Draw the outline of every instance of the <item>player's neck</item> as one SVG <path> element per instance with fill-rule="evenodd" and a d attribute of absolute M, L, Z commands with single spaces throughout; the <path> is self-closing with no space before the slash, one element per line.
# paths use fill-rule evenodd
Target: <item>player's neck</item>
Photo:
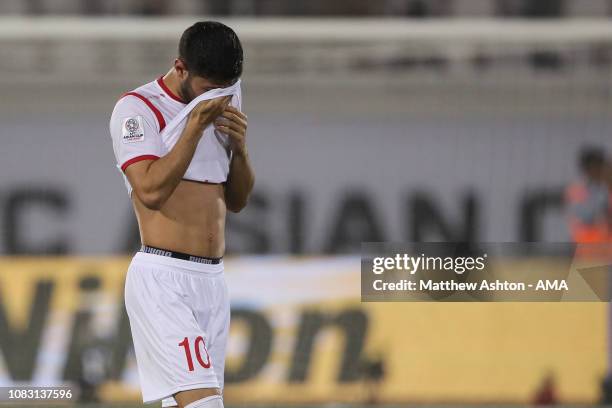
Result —
<path fill-rule="evenodd" d="M 163 81 L 165 86 L 175 95 L 183 99 L 183 98 L 180 92 L 180 82 L 176 72 L 173 67 L 171 70 L 162 77 L 162 81 Z"/>

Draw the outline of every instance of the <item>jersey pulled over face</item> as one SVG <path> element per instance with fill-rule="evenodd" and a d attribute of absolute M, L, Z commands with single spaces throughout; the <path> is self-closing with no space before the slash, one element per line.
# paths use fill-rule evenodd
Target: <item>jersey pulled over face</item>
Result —
<path fill-rule="evenodd" d="M 110 119 L 110 130 L 117 166 L 122 172 L 128 193 L 131 194 L 132 189 L 124 171 L 131 165 L 142 160 L 155 160 L 167 154 L 178 140 L 190 111 L 195 105 L 194 101 L 188 105 L 165 85 L 162 77 L 123 95 L 116 104 Z M 204 130 L 184 179 L 209 183 L 222 183 L 226 181 L 229 170 L 230 155 L 227 137 L 210 126 Z M 241 97 L 239 83 L 232 92 L 233 96 L 231 104 L 241 110 Z"/>

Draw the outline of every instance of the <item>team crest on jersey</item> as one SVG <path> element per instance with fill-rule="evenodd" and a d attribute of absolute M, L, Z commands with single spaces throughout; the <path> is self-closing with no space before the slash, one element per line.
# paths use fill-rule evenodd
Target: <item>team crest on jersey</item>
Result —
<path fill-rule="evenodd" d="M 144 134 L 143 121 L 141 116 L 136 116 L 124 119 L 122 127 L 122 137 L 123 143 L 139 142 L 144 140 Z"/>

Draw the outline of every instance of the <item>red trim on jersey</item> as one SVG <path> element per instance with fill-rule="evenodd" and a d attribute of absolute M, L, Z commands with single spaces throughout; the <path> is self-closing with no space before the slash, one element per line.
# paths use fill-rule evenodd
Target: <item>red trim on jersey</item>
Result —
<path fill-rule="evenodd" d="M 166 124 L 165 120 L 160 110 L 151 102 L 145 97 L 135 92 L 128 92 L 121 97 L 129 96 L 133 96 L 138 98 L 144 102 L 155 115 L 158 121 L 159 127 L 160 132 L 165 128 Z"/>
<path fill-rule="evenodd" d="M 121 168 L 124 173 L 126 169 L 131 165 L 137 162 L 145 160 L 155 160 L 159 159 L 159 157 L 154 155 L 141 155 L 128 160 L 121 167 Z"/>
<path fill-rule="evenodd" d="M 158 84 L 169 97 L 183 104 L 187 103 L 181 98 L 172 92 L 167 86 L 163 80 L 163 77 L 159 77 L 157 81 Z"/>

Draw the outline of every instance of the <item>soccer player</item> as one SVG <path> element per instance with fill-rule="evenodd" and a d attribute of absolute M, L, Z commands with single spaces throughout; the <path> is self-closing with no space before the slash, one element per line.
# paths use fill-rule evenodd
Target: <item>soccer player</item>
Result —
<path fill-rule="evenodd" d="M 126 94 L 117 102 L 110 120 L 110 131 L 117 163 L 124 174 L 138 222 L 143 247 L 135 255 L 129 267 L 125 287 L 125 302 L 131 326 L 144 403 L 162 400 L 162 407 L 222 408 L 223 373 L 230 314 L 228 295 L 223 275 L 224 233 L 226 210 L 238 212 L 245 207 L 255 180 L 246 145 L 247 117 L 240 110 L 240 97 L 228 96 L 200 102 L 191 112 L 178 141 L 170 148 L 164 141 L 162 132 L 167 123 L 192 100 L 207 91 L 234 85 L 242 73 L 243 53 L 240 41 L 232 29 L 218 22 L 199 22 L 188 28 L 180 39 L 178 57 L 167 74 Z M 205 156 L 193 172 L 196 176 L 188 180 L 183 176 L 200 154 Z"/>

